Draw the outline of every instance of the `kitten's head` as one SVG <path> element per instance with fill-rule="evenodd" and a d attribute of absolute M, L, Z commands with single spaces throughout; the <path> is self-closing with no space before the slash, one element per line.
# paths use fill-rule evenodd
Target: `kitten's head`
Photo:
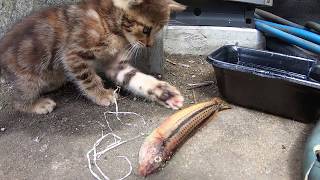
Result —
<path fill-rule="evenodd" d="M 169 21 L 171 12 L 183 11 L 187 7 L 183 5 L 172 0 L 112 0 L 115 6 L 124 10 L 125 14 L 122 19 L 121 24 L 123 32 L 127 39 L 131 44 L 139 43 L 144 46 L 149 47 L 153 45 L 156 35 Z"/>

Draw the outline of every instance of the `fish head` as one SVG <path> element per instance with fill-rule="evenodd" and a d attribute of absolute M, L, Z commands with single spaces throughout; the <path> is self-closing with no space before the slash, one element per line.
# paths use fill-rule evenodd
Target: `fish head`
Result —
<path fill-rule="evenodd" d="M 157 141 L 153 141 L 145 142 L 144 144 L 141 148 L 139 154 L 139 167 L 138 172 L 141 176 L 145 177 L 153 173 L 159 169 L 165 162 L 165 157 L 163 144 L 161 140 L 155 140 Z"/>

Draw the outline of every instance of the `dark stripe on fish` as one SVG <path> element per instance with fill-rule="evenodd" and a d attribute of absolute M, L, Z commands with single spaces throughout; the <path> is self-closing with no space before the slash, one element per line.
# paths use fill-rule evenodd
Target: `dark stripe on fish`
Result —
<path fill-rule="evenodd" d="M 194 114 L 184 120 L 174 131 L 173 130 L 167 139 L 166 137 L 166 142 L 165 140 L 164 145 L 171 140 L 171 138 L 175 136 L 184 126 L 190 122 L 190 119 L 194 118 L 195 116 L 200 115 L 198 114 L 211 108 L 212 108 L 212 105 L 209 106 L 204 109 L 201 109 L 193 113 Z"/>

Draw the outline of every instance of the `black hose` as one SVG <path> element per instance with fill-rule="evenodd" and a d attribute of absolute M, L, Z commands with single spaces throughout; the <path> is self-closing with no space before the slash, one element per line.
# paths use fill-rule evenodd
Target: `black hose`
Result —
<path fill-rule="evenodd" d="M 264 18 L 255 13 L 254 12 L 254 16 L 256 19 L 265 20 Z"/>
<path fill-rule="evenodd" d="M 320 24 L 310 21 L 306 23 L 305 27 L 306 27 L 315 31 L 318 33 L 320 33 Z"/>
<path fill-rule="evenodd" d="M 256 9 L 255 12 L 258 15 L 267 20 L 281 24 L 282 24 L 298 28 L 302 28 L 303 29 L 304 27 L 298 24 L 292 22 L 280 17 L 273 14 L 260 9 Z"/>
<path fill-rule="evenodd" d="M 281 40 L 279 40 L 275 38 L 267 38 L 266 44 L 267 48 L 267 50 L 274 52 L 292 56 L 315 60 L 319 60 L 320 57 L 315 55 L 311 55 L 311 53 L 301 49 L 293 45 L 288 44 L 285 42 Z"/>

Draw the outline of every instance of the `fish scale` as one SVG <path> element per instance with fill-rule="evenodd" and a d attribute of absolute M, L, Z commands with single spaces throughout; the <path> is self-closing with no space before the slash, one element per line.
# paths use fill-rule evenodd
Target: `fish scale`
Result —
<path fill-rule="evenodd" d="M 172 115 L 162 122 L 160 126 L 153 131 L 145 140 L 140 150 L 139 155 L 139 174 L 142 176 L 146 176 L 154 172 L 160 168 L 168 160 L 169 160 L 174 152 L 195 129 L 212 115 L 216 112 L 231 108 L 218 98 L 214 98 L 213 100 L 206 102 L 197 104 L 189 107 L 185 109 L 179 111 Z"/>

